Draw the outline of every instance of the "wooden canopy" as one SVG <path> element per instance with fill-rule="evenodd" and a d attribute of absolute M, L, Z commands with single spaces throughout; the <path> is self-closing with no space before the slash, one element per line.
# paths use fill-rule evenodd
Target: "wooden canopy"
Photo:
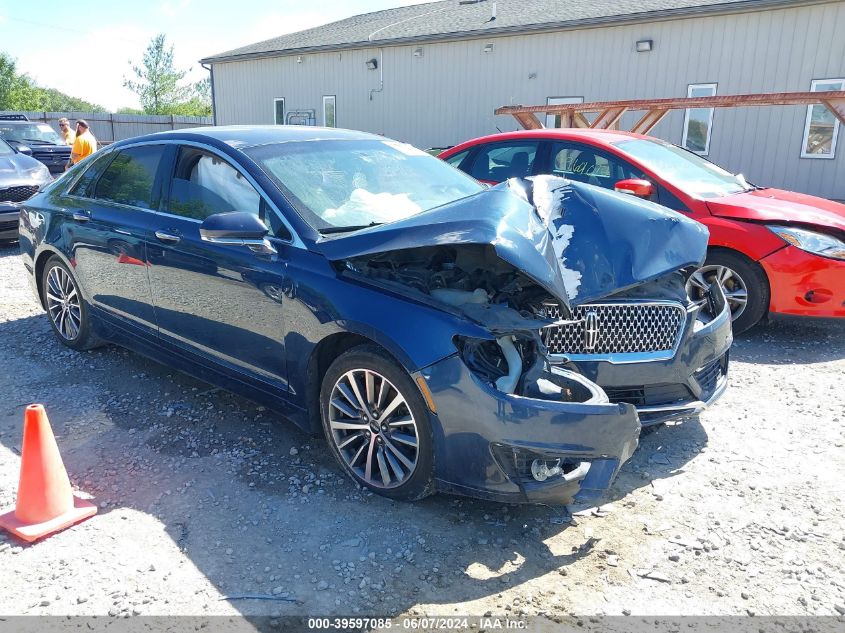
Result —
<path fill-rule="evenodd" d="M 627 111 L 645 111 L 642 116 L 629 131 L 646 135 L 672 109 L 797 105 L 824 105 L 840 121 L 845 125 L 845 91 L 825 92 L 797 92 L 655 99 L 530 106 L 504 106 L 495 110 L 495 114 L 512 115 L 524 129 L 539 129 L 544 127 L 536 114 L 561 115 L 562 127 L 601 129 L 612 129 Z M 597 115 L 591 123 L 586 116 L 589 112 Z"/>

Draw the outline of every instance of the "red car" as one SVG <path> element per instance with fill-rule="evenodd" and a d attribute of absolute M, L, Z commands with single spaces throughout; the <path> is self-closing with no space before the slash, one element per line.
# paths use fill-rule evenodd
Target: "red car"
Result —
<path fill-rule="evenodd" d="M 638 196 L 671 208 L 705 224 L 710 231 L 709 250 L 705 265 L 691 277 L 688 292 L 695 299 L 716 279 L 723 288 L 732 309 L 734 332 L 742 332 L 757 323 L 766 313 L 845 318 L 845 205 L 799 193 L 755 186 L 691 152 L 653 137 L 608 130 L 566 129 L 543 129 L 497 134 L 468 141 L 442 152 L 439 157 L 483 182 L 494 184 L 512 177 L 552 174 Z"/>

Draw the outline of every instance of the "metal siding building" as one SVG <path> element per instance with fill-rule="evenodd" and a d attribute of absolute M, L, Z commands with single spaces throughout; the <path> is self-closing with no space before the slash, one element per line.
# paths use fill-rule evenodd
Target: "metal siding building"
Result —
<path fill-rule="evenodd" d="M 540 104 L 553 97 L 581 97 L 585 102 L 686 96 L 690 84 L 717 84 L 716 95 L 810 90 L 813 80 L 845 78 L 845 1 L 723 0 L 672 2 L 667 0 L 595 1 L 590 5 L 645 6 L 654 10 L 634 16 L 610 16 L 535 26 L 483 27 L 448 33 L 430 33 L 433 12 L 439 20 L 471 7 L 477 22 L 481 10 L 490 18 L 495 4 L 498 18 L 488 23 L 501 25 L 506 16 L 537 4 L 552 8 L 586 4 L 583 0 L 530 2 L 510 0 L 463 5 L 455 0 L 404 8 L 409 17 L 397 12 L 397 24 L 383 26 L 382 12 L 351 18 L 358 33 L 376 33 L 368 45 L 366 36 L 343 42 L 332 29 L 348 20 L 204 59 L 212 65 L 215 114 L 217 124 L 274 124 L 274 99 L 283 98 L 285 111 L 316 110 L 316 123 L 323 126 L 322 97 L 336 96 L 336 125 L 378 133 L 423 147 L 445 147 L 476 136 L 518 129 L 512 117 L 492 114 L 501 105 Z M 758 184 L 801 191 L 835 199 L 845 199 L 845 133 L 839 135 L 834 159 L 801 158 L 807 108 L 796 106 L 714 110 L 708 158 Z M 685 112 L 674 111 L 652 130 L 653 135 L 681 144 Z M 636 52 L 636 41 L 653 40 L 651 52 Z M 409 28 L 414 21 L 426 25 L 419 34 Z M 378 59 L 378 69 L 368 69 L 367 60 Z M 386 39 L 392 28 L 401 30 L 395 37 Z"/>

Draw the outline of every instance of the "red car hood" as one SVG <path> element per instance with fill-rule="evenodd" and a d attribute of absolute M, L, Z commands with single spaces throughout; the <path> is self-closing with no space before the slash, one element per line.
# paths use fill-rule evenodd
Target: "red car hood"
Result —
<path fill-rule="evenodd" d="M 814 225 L 821 227 L 832 227 L 845 232 L 845 205 L 825 199 L 798 193 L 775 189 L 767 188 L 707 201 L 707 206 L 714 216 L 777 223 L 796 223 Z"/>

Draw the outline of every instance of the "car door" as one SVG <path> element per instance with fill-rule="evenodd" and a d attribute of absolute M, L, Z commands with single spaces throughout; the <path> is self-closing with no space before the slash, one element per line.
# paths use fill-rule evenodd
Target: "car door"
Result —
<path fill-rule="evenodd" d="M 171 344 L 193 352 L 234 372 L 250 374 L 283 389 L 288 389 L 284 340 L 286 329 L 283 317 L 288 260 L 291 236 L 276 212 L 243 172 L 214 150 L 181 144 L 175 151 L 166 187 L 166 197 L 149 242 L 150 279 L 160 337 Z M 271 231 L 267 242 L 273 247 L 266 252 L 254 252 L 244 245 L 211 243 L 202 239 L 199 231 L 202 221 L 212 214 L 238 211 L 257 214 Z"/>
<path fill-rule="evenodd" d="M 146 244 L 161 196 L 161 166 L 165 145 L 139 145 L 106 154 L 94 162 L 71 188 L 66 197 L 66 238 L 76 271 L 93 307 L 107 320 L 122 326 L 139 329 L 151 336 L 157 336 L 148 271 Z"/>
<path fill-rule="evenodd" d="M 645 170 L 622 158 L 597 146 L 570 141 L 548 141 L 548 151 L 541 154 L 548 158 L 540 173 L 547 173 L 613 190 L 618 181 L 628 179 L 646 179 L 654 185 L 654 191 L 649 200 L 679 211 L 689 213 L 688 209 L 657 179 L 649 175 Z"/>

